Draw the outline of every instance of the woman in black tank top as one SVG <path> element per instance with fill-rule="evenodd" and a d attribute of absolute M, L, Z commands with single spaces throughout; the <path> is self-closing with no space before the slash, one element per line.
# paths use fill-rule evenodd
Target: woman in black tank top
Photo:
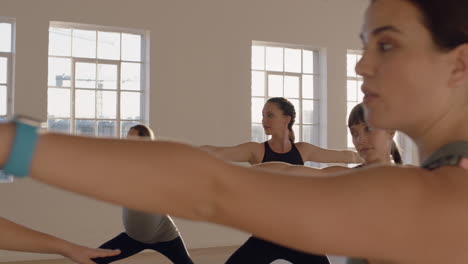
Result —
<path fill-rule="evenodd" d="M 231 147 L 203 146 L 200 148 L 206 150 L 224 160 L 236 162 L 248 162 L 252 165 L 267 161 L 279 161 L 285 158 L 284 162 L 299 164 L 309 161 L 313 162 L 328 163 L 358 163 L 362 161 L 361 157 L 354 151 L 344 150 L 336 150 L 324 149 L 306 142 L 296 142 L 293 126 L 295 122 L 296 112 L 293 104 L 285 98 L 279 97 L 275 97 L 269 99 L 265 104 L 262 113 L 263 117 L 262 122 L 265 134 L 271 137 L 266 143 L 250 142 Z"/>
<path fill-rule="evenodd" d="M 353 143 L 358 152 L 363 157 L 364 162 L 356 167 L 364 167 L 368 165 L 385 164 L 391 164 L 392 160 L 398 164 L 402 163 L 401 156 L 393 138 L 395 131 L 378 129 L 371 129 L 364 120 L 364 110 L 362 104 L 358 104 L 352 110 L 348 119 L 348 125 L 353 139 Z M 324 256 L 313 255 L 283 247 L 253 236 L 228 259 L 227 264 L 254 263 L 270 263 L 277 259 L 283 259 L 294 263 L 328 263 L 328 259 Z M 278 164 L 274 163 L 272 167 L 268 162 L 281 162 L 293 165 L 304 165 L 301 155 L 293 143 L 290 152 L 282 153 L 275 153 L 269 146 L 268 142 L 264 142 L 265 152 L 262 162 L 263 164 L 255 167 L 270 169 L 268 168 L 278 168 Z M 286 166 L 289 171 L 300 170 L 303 172 L 314 174 L 318 170 L 313 168 Z M 328 171 L 326 169 L 321 171 Z"/>

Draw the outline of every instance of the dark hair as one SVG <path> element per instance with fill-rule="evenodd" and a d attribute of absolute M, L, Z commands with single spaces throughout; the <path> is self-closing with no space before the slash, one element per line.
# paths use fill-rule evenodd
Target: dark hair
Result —
<path fill-rule="evenodd" d="M 348 122 L 348 126 L 349 128 L 354 125 L 357 125 L 361 123 L 366 123 L 365 119 L 364 108 L 361 102 L 352 109 L 350 115 L 349 113 Z M 399 148 L 395 140 L 392 140 L 391 154 L 393 159 L 395 163 L 400 164 L 402 164 L 402 159 Z"/>
<path fill-rule="evenodd" d="M 275 103 L 281 110 L 283 114 L 283 115 L 290 116 L 291 118 L 290 122 L 288 123 L 289 137 L 290 140 L 293 144 L 295 140 L 295 135 L 293 130 L 292 127 L 295 121 L 296 116 L 296 112 L 294 106 L 291 102 L 286 99 L 282 97 L 274 97 L 267 100 L 267 103 Z"/>
<path fill-rule="evenodd" d="M 406 0 L 419 9 L 422 15 L 422 22 L 431 34 L 433 40 L 437 47 L 443 50 L 451 50 L 463 44 L 468 43 L 468 21 L 467 17 L 468 11 L 468 2 L 465 0 Z M 372 0 L 373 4 L 377 0 Z"/>
<path fill-rule="evenodd" d="M 138 132 L 138 136 L 141 137 L 147 137 L 151 139 L 154 139 L 154 134 L 152 130 L 148 127 L 144 125 L 140 124 L 138 125 L 133 126 L 128 130 L 135 130 Z"/>

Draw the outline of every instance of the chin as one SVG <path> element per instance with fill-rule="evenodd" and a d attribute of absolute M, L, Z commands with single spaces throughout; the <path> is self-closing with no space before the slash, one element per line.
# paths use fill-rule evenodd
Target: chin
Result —
<path fill-rule="evenodd" d="M 367 124 L 373 127 L 383 129 L 392 129 L 401 130 L 400 126 L 401 124 L 402 116 L 401 114 L 398 118 L 398 114 L 391 111 L 383 109 L 384 108 L 374 106 L 370 107 L 365 105 L 365 119 Z"/>

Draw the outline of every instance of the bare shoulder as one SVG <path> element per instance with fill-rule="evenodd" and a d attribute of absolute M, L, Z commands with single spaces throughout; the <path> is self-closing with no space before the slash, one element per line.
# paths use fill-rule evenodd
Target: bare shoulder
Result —
<path fill-rule="evenodd" d="M 251 164 L 256 164 L 261 163 L 264 153 L 265 152 L 263 143 L 253 142 L 248 142 L 243 145 L 249 150 L 252 155 L 253 159 L 251 162 Z"/>
<path fill-rule="evenodd" d="M 453 166 L 445 166 L 432 171 L 430 180 L 434 181 L 436 185 L 448 187 L 451 187 L 455 189 L 460 190 L 468 196 L 468 192 L 466 192 L 466 188 L 468 188 L 468 170 L 459 167 Z"/>

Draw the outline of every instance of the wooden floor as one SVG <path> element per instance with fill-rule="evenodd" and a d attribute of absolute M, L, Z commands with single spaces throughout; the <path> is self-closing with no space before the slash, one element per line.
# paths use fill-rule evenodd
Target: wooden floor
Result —
<path fill-rule="evenodd" d="M 190 250 L 191 256 L 195 264 L 223 264 L 226 260 L 239 246 L 235 246 L 231 247 L 221 247 L 200 249 L 196 249 Z M 117 262 L 113 262 L 113 264 L 173 264 L 169 260 L 162 255 L 158 253 L 154 252 L 144 252 L 131 257 Z M 68 260 L 62 259 L 56 260 L 27 261 L 15 262 L 0 262 L 2 264 L 72 264 L 72 262 Z"/>
<path fill-rule="evenodd" d="M 227 259 L 239 246 L 234 246 L 230 247 L 222 247 L 198 249 L 194 249 L 190 250 L 191 256 L 195 264 L 223 264 Z M 117 262 L 113 262 L 113 264 L 173 264 L 169 260 L 160 254 L 155 252 L 144 252 L 131 257 Z M 71 261 L 63 259 L 58 259 L 54 260 L 27 261 L 15 262 L 0 262 L 0 264 L 73 264 Z M 331 264 L 344 264 L 345 262 L 343 258 L 339 257 L 329 257 Z M 276 261 L 275 264 L 280 264 L 287 263 L 281 261 Z"/>

